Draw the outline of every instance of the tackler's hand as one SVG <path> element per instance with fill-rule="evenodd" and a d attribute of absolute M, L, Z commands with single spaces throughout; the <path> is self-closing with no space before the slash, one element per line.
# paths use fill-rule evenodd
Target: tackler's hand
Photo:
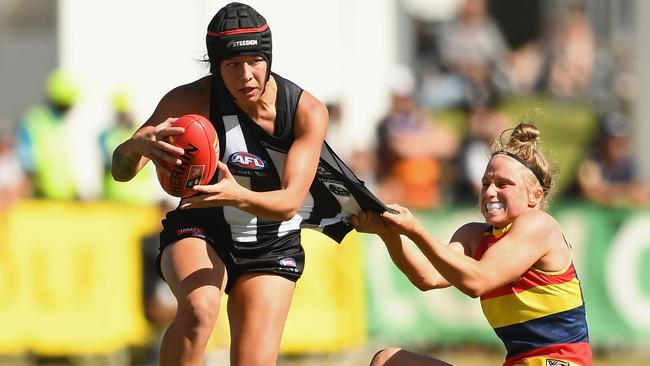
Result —
<path fill-rule="evenodd" d="M 407 208 L 401 206 L 396 204 L 391 204 L 387 206 L 392 209 L 393 212 L 389 211 L 385 211 L 381 216 L 386 225 L 393 231 L 400 234 L 407 235 L 415 233 L 421 225 L 420 223 Z"/>
<path fill-rule="evenodd" d="M 377 213 L 373 211 L 363 211 L 358 214 L 351 217 L 351 223 L 355 229 L 359 232 L 375 234 L 380 235 L 384 235 L 388 229 L 388 227 Z"/>

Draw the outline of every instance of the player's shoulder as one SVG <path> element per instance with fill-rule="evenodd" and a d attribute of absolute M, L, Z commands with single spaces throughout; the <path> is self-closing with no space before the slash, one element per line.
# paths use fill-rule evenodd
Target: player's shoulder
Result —
<path fill-rule="evenodd" d="M 300 98 L 299 103 L 299 107 L 303 106 L 302 107 L 310 109 L 316 108 L 319 109 L 326 109 L 324 103 L 319 99 L 308 91 L 304 90 Z"/>
<path fill-rule="evenodd" d="M 209 76 L 206 76 L 191 82 L 177 86 L 170 90 L 165 97 L 175 99 L 193 99 L 199 97 L 208 97 L 210 89 L 210 83 L 211 81 Z"/>
<path fill-rule="evenodd" d="M 276 73 L 271 73 L 272 77 L 274 80 L 278 89 L 283 88 L 285 95 L 289 98 L 296 98 L 297 100 L 295 115 L 295 120 L 297 124 L 306 123 L 312 125 L 311 121 L 315 118 L 322 121 L 326 125 L 329 118 L 325 103 L 308 91 L 302 88 L 292 81 Z"/>
<path fill-rule="evenodd" d="M 307 91 L 304 91 L 300 97 L 296 110 L 294 121 L 296 127 L 300 128 L 301 126 L 308 129 L 314 129 L 322 131 L 323 139 L 326 132 L 329 119 L 329 113 L 324 103 Z"/>
<path fill-rule="evenodd" d="M 208 109 L 210 90 L 210 80 L 209 75 L 200 79 L 181 85 L 177 86 L 172 89 L 162 98 L 161 103 L 164 110 L 173 111 L 172 115 L 178 115 L 190 113 L 197 113 Z"/>
<path fill-rule="evenodd" d="M 548 213 L 542 210 L 532 210 L 526 212 L 515 219 L 512 225 L 509 235 L 515 235 L 516 238 L 525 240 L 527 242 L 532 242 L 528 239 L 534 238 L 535 245 L 547 244 L 552 247 L 564 243 L 563 234 L 562 230 L 558 222 Z"/>
<path fill-rule="evenodd" d="M 543 210 L 531 210 L 524 213 L 519 216 L 514 220 L 513 225 L 525 228 L 532 232 L 547 232 L 555 229 L 559 230 L 559 225 L 557 222 L 550 214 Z"/>
<path fill-rule="evenodd" d="M 271 76 L 279 87 L 282 87 L 291 90 L 300 91 L 304 90 L 297 83 L 285 77 L 274 72 L 273 73 L 272 71 Z"/>
<path fill-rule="evenodd" d="M 303 102 L 303 99 L 307 103 L 319 102 L 321 101 L 308 91 L 299 86 L 298 84 L 276 73 L 272 73 L 271 76 L 274 81 L 278 89 L 282 88 L 287 94 L 293 94 L 300 97 L 299 99 L 299 103 Z M 324 105 L 325 104 L 321 102 Z"/>
<path fill-rule="evenodd" d="M 461 226 L 453 235 L 450 242 L 459 242 L 463 247 L 465 251 L 466 255 L 473 256 L 480 243 L 482 237 L 484 233 L 488 232 L 490 226 L 485 223 L 475 222 L 471 222 Z"/>
<path fill-rule="evenodd" d="M 463 225 L 457 229 L 453 236 L 453 240 L 457 240 L 465 242 L 476 241 L 480 239 L 486 231 L 487 233 L 490 226 L 488 224 L 480 222 L 470 222 Z"/>

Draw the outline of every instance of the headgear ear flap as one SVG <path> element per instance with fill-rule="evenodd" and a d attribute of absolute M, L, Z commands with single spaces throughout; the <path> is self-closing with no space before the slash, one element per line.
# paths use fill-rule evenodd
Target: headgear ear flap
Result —
<path fill-rule="evenodd" d="M 213 75 L 218 75 L 221 62 L 225 59 L 235 56 L 246 54 L 259 54 L 265 59 L 268 65 L 266 79 L 268 81 L 270 74 L 272 59 L 272 39 L 270 29 L 264 17 L 251 7 L 240 3 L 230 3 L 219 10 L 208 25 L 206 40 L 207 49 Z"/>

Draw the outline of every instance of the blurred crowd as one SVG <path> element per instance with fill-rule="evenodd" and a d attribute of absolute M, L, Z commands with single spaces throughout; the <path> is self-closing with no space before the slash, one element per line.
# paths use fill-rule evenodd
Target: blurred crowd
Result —
<path fill-rule="evenodd" d="M 515 98 L 543 96 L 559 103 L 583 103 L 593 109 L 595 132 L 591 147 L 583 149 L 584 160 L 575 172 L 562 171 L 571 176 L 571 182 L 561 195 L 569 197 L 581 197 L 604 205 L 645 206 L 650 204 L 650 188 L 639 177 L 630 140 L 630 122 L 636 87 L 634 83 L 634 55 L 627 47 L 599 41 L 581 1 L 551 2 L 554 6 L 541 11 L 540 6 L 550 3 L 539 0 L 530 2 L 539 9 L 528 19 L 522 12 L 525 25 L 512 29 L 513 19 L 505 19 L 497 4 L 510 6 L 512 2 L 492 2 L 485 0 L 462 0 L 455 17 L 441 21 L 413 20 L 415 39 L 413 63 L 397 65 L 384 78 L 391 96 L 384 117 L 376 123 L 374 145 L 364 150 L 354 150 L 341 142 L 344 100 L 327 100 L 331 118 L 328 140 L 337 151 L 383 200 L 423 209 L 475 202 L 491 144 L 501 131 L 516 122 L 501 108 Z M 0 130 L 0 208 L 5 209 L 23 197 L 69 200 L 80 199 L 71 156 L 75 145 L 65 123 L 80 94 L 72 76 L 56 69 L 49 76 L 44 85 L 44 102 L 25 110 L 15 130 L 5 127 Z M 113 149 L 132 134 L 139 124 L 132 116 L 129 94 L 117 89 L 111 98 L 112 120 L 95 142 L 103 158 L 102 190 L 98 199 L 132 203 L 154 204 L 162 198 L 152 169 L 126 184 L 112 181 L 109 171 Z M 460 122 L 450 125 L 441 112 L 455 112 Z"/>
<path fill-rule="evenodd" d="M 418 209 L 437 209 L 449 205 L 476 204 L 482 175 L 489 157 L 490 146 L 502 130 L 516 123 L 501 107 L 514 98 L 544 96 L 561 103 L 585 103 L 593 108 L 595 132 L 575 172 L 564 171 L 572 180 L 561 196 L 588 200 L 601 205 L 621 207 L 650 207 L 650 185 L 641 179 L 631 144 L 631 106 L 635 98 L 634 55 L 629 48 L 600 44 L 581 1 L 564 1 L 551 12 L 540 12 L 542 18 L 530 20 L 534 29 L 528 37 L 507 37 L 487 0 L 463 0 L 455 18 L 445 21 L 415 21 L 415 57 L 411 64 L 397 65 L 385 78 L 391 96 L 384 116 L 376 125 L 374 145 L 364 150 L 353 150 L 341 143 L 344 99 L 327 101 L 331 122 L 327 139 L 341 156 L 381 199 Z M 80 92 L 75 86 L 73 77 L 61 69 L 51 73 L 44 84 L 44 100 L 25 111 L 15 128 L 0 127 L 0 211 L 6 210 L 22 199 L 31 198 L 75 201 L 81 198 L 72 173 L 75 168 L 69 157 L 75 144 L 66 128 L 67 117 L 74 108 Z M 112 121 L 95 141 L 103 157 L 103 181 L 100 199 L 125 203 L 160 205 L 162 215 L 172 207 L 160 196 L 154 170 L 139 175 L 130 183 L 116 183 L 110 176 L 111 155 L 116 146 L 131 136 L 139 124 L 132 116 L 129 95 L 117 89 L 112 97 Z M 175 304 L 152 267 L 157 249 L 157 236 L 143 239 L 146 317 L 160 330 L 173 316 Z M 451 124 L 443 118 L 451 112 L 459 116 L 460 124 Z"/>
<path fill-rule="evenodd" d="M 22 199 L 36 199 L 66 201 L 81 201 L 80 188 L 74 174 L 76 167 L 72 158 L 77 143 L 69 127 L 68 118 L 77 103 L 80 91 L 72 75 L 63 70 L 54 70 L 48 76 L 44 85 L 44 101 L 27 109 L 14 129 L 6 127 L 0 130 L 0 215 Z M 170 197 L 164 197 L 159 192 L 153 166 L 145 167 L 144 174 L 140 174 L 127 184 L 115 182 L 112 177 L 110 171 L 113 150 L 121 143 L 132 136 L 139 125 L 132 116 L 129 96 L 124 90 L 116 90 L 111 99 L 112 119 L 105 130 L 94 141 L 102 156 L 101 194 L 94 199 L 136 205 L 156 205 L 160 210 L 160 221 L 176 202 Z M 159 276 L 155 267 L 155 260 L 158 253 L 158 232 L 152 232 L 141 240 L 142 296 L 144 315 L 150 324 L 151 334 L 154 340 L 141 351 L 142 362 L 149 364 L 156 363 L 159 342 L 162 332 L 175 316 L 176 301 L 168 287 Z"/>
<path fill-rule="evenodd" d="M 561 171 L 571 182 L 558 195 L 565 198 L 584 199 L 603 205 L 625 207 L 646 207 L 650 205 L 650 185 L 641 179 L 632 148 L 630 124 L 636 88 L 634 80 L 634 55 L 624 43 L 616 45 L 599 40 L 586 12 L 584 1 L 545 2 L 533 1 L 523 5 L 509 1 L 463 0 L 453 20 L 439 21 L 415 21 L 416 34 L 415 61 L 408 65 L 397 65 L 386 81 L 391 93 L 391 100 L 384 118 L 378 123 L 375 148 L 371 153 L 354 152 L 346 157 L 375 189 L 382 199 L 421 209 L 433 209 L 448 205 L 476 204 L 480 185 L 480 179 L 488 159 L 491 144 L 505 128 L 512 126 L 516 119 L 530 118 L 537 123 L 535 116 L 510 116 L 502 110 L 511 100 L 529 98 L 532 110 L 536 98 L 544 98 L 552 103 L 587 106 L 593 116 L 591 146 L 585 146 L 579 168 L 574 171 Z M 504 19 L 499 23 L 494 15 L 503 13 L 497 5 L 505 6 L 538 7 L 532 19 L 512 9 L 506 13 L 525 20 Z M 451 124 L 444 118 L 451 110 L 460 116 L 461 123 Z M 502 31 L 505 24 L 520 24 L 508 33 Z M 373 162 L 373 172 L 366 170 L 369 160 Z M 553 4 L 540 11 L 542 4 Z"/>

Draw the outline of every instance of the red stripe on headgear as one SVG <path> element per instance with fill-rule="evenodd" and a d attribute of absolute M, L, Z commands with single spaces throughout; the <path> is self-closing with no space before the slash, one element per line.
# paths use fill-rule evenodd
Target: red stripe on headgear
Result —
<path fill-rule="evenodd" d="M 209 37 L 210 36 L 216 37 L 225 36 L 239 34 L 258 33 L 268 29 L 268 24 L 264 24 L 264 25 L 258 28 L 248 28 L 236 29 L 228 31 L 216 32 L 208 32 Z"/>

